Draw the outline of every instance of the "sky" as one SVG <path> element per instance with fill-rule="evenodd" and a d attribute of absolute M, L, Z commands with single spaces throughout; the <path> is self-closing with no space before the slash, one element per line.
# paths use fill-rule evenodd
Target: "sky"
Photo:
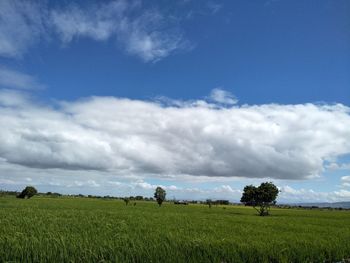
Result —
<path fill-rule="evenodd" d="M 155 188 L 160 185 L 166 190 L 168 199 L 225 199 L 238 202 L 245 185 L 270 181 L 276 184 L 281 191 L 277 200 L 281 203 L 350 201 L 350 1 L 343 0 L 296 1 L 292 0 L 240 1 L 150 0 L 61 1 L 1 0 L 0 8 L 0 190 L 20 190 L 27 185 L 33 185 L 41 192 L 124 196 L 137 195 L 152 196 Z"/>

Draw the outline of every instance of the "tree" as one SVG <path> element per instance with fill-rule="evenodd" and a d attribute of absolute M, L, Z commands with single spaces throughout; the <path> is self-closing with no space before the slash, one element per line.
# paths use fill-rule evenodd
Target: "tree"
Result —
<path fill-rule="evenodd" d="M 21 199 L 27 198 L 28 198 L 28 199 L 32 197 L 36 194 L 37 194 L 37 190 L 33 187 L 31 186 L 27 186 L 18 196 L 17 194 L 17 198 L 23 198 Z"/>
<path fill-rule="evenodd" d="M 211 199 L 207 199 L 206 202 L 208 205 L 210 209 L 212 206 L 212 200 Z"/>
<path fill-rule="evenodd" d="M 124 200 L 126 207 L 128 204 L 130 199 L 126 197 L 122 199 Z"/>
<path fill-rule="evenodd" d="M 159 206 L 161 206 L 163 202 L 164 201 L 166 196 L 166 192 L 163 188 L 159 187 L 157 187 L 154 194 L 154 198 L 155 198 Z"/>
<path fill-rule="evenodd" d="M 271 182 L 267 182 L 263 183 L 260 183 L 262 184 L 258 187 L 251 185 L 246 186 L 243 190 L 243 194 L 240 201 L 246 205 L 249 206 L 253 206 L 257 211 L 260 216 L 270 215 L 269 214 L 269 210 L 271 205 L 276 203 L 276 199 L 278 195 L 279 191 L 277 187 Z"/>

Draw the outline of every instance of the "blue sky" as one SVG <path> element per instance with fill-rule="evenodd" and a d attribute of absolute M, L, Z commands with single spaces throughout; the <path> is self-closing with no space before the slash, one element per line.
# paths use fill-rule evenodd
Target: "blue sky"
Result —
<path fill-rule="evenodd" d="M 350 125 L 349 109 L 350 101 L 350 1 L 190 1 L 34 1 L 4 1 L 0 4 L 0 108 L 3 116 L 0 120 L 6 128 L 0 135 L 0 188 L 17 189 L 30 183 L 45 191 L 122 195 L 137 194 L 151 195 L 156 184 L 166 186 L 169 196 L 181 198 L 223 198 L 238 201 L 243 185 L 270 180 L 275 182 L 282 190 L 280 201 L 337 201 L 350 200 Z"/>

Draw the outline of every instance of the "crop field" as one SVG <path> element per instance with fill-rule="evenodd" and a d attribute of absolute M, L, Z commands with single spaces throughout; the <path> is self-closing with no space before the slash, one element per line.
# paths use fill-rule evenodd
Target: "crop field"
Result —
<path fill-rule="evenodd" d="M 350 211 L 341 211 L 285 209 L 272 209 L 272 215 L 267 217 L 259 217 L 252 208 L 237 206 L 215 206 L 196 205 L 180 206 L 165 202 L 161 208 L 152 202 L 138 202 L 125 207 L 123 201 L 81 198 L 51 198 L 37 197 L 27 200 L 18 199 L 11 197 L 0 197 L 0 262 L 336 262 L 350 257 Z"/>

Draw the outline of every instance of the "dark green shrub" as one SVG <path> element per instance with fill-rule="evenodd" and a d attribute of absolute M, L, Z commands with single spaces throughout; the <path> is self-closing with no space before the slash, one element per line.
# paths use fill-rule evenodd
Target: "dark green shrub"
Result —
<path fill-rule="evenodd" d="M 32 197 L 36 194 L 38 193 L 36 189 L 32 186 L 27 186 L 21 193 L 17 195 L 17 198 L 22 198 L 22 199 L 26 198 L 28 199 Z"/>

